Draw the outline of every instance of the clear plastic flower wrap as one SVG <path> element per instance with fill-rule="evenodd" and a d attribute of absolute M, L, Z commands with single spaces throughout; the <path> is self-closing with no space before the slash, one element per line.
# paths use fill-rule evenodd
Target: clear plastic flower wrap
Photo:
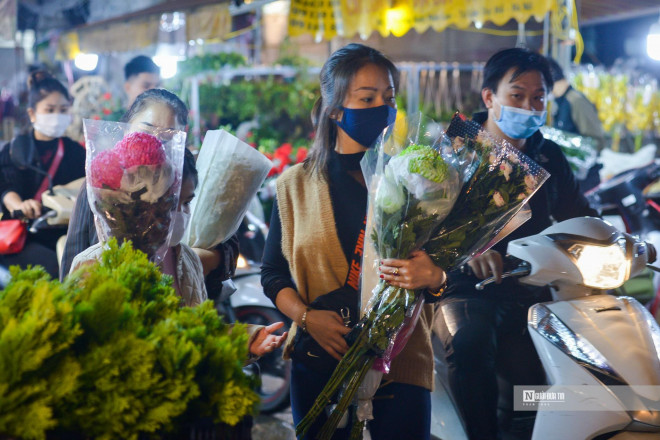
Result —
<path fill-rule="evenodd" d="M 540 129 L 545 139 L 551 140 L 560 146 L 569 163 L 575 175 L 578 179 L 582 179 L 586 178 L 588 172 L 591 167 L 596 164 L 598 158 L 597 143 L 593 138 L 572 133 L 550 127 L 545 126 Z"/>
<path fill-rule="evenodd" d="M 176 211 L 181 187 L 183 161 L 186 133 L 178 130 L 97 120 L 85 119 L 83 123 L 87 152 L 86 160 L 87 190 L 90 207 L 94 215 L 97 232 L 100 242 L 105 242 L 112 236 L 120 242 L 130 240 L 135 248 L 145 252 L 153 262 L 160 263 L 167 249 L 172 227 L 172 214 Z"/>
<path fill-rule="evenodd" d="M 514 217 L 518 227 L 528 217 L 517 214 L 549 176 L 549 173 L 520 151 L 504 141 L 496 141 L 475 122 L 457 114 L 453 119 L 446 133 L 451 140 L 454 150 L 463 163 L 469 163 L 469 169 L 463 174 L 466 178 L 464 185 L 451 213 L 434 232 L 425 249 L 437 265 L 446 270 L 450 270 L 464 264 L 470 259 L 483 253 L 503 237 L 500 233 Z M 513 228 L 506 228 L 510 233 Z"/>
<path fill-rule="evenodd" d="M 199 176 L 198 195 L 192 202 L 190 226 L 186 232 L 185 240 L 190 246 L 209 249 L 226 240 L 236 232 L 250 204 L 272 167 L 272 162 L 257 150 L 224 130 L 209 130 L 206 135 L 197 162 Z"/>
<path fill-rule="evenodd" d="M 529 217 L 519 213 L 524 204 L 550 175 L 523 154 L 511 146 L 495 142 L 482 131 L 480 126 L 457 114 L 445 135 L 428 119 L 418 115 L 408 121 L 407 135 L 395 134 L 384 139 L 377 148 L 366 153 L 362 164 L 369 191 L 369 208 L 362 274 L 362 318 L 347 337 L 351 346 L 340 362 L 314 406 L 297 427 L 297 434 L 303 437 L 323 406 L 338 390 L 343 389 L 336 407 L 317 438 L 330 439 L 342 415 L 358 393 L 357 419 L 361 423 L 371 415 L 369 393 L 374 391 L 374 386 L 360 385 L 368 373 L 372 379 L 380 373 L 387 373 L 392 359 L 404 348 L 413 331 L 424 303 L 422 292 L 404 289 L 391 285 L 378 277 L 377 262 L 384 258 L 408 258 L 412 251 L 423 248 L 441 268 L 448 270 L 485 251 L 503 236 L 502 231 L 513 218 L 518 226 Z"/>

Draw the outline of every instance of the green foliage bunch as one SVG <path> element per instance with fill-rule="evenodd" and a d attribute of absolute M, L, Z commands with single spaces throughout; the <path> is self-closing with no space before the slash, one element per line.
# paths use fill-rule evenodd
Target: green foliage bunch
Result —
<path fill-rule="evenodd" d="M 226 67 L 237 67 L 247 65 L 247 61 L 243 55 L 235 52 L 223 52 L 221 53 L 205 54 L 186 59 L 178 64 L 177 72 L 177 76 L 183 78 L 200 73 L 219 70 Z"/>
<path fill-rule="evenodd" d="M 202 358 L 195 370 L 195 380 L 202 394 L 191 402 L 182 418 L 186 422 L 191 422 L 200 417 L 209 417 L 218 422 L 235 425 L 246 415 L 256 412 L 259 397 L 254 391 L 256 378 L 243 373 L 244 360 L 248 358 L 248 335 L 243 324 L 235 324 L 228 332 L 228 327 L 219 319 L 212 302 L 208 301 L 194 308 L 183 308 L 179 310 L 177 322 L 186 335 L 202 352 Z"/>
<path fill-rule="evenodd" d="M 40 267 L 21 271 L 14 266 L 11 270 L 12 281 L 0 294 L 0 433 L 10 433 L 15 436 L 30 439 L 43 439 L 45 431 L 55 426 L 57 422 L 53 415 L 52 405 L 74 392 L 81 367 L 68 349 L 80 333 L 79 327 L 74 321 L 72 312 L 73 306 L 68 300 L 66 292 L 59 283 L 49 280 L 49 275 Z"/>
<path fill-rule="evenodd" d="M 144 253 L 134 250 L 128 242 L 119 247 L 113 238 L 100 262 L 79 269 L 60 284 L 40 272 L 15 272 L 16 278 L 3 293 L 0 309 L 17 301 L 7 301 L 8 292 L 15 297 L 30 289 L 30 277 L 36 279 L 34 298 L 45 289 L 43 296 L 61 300 L 62 314 L 53 316 L 52 308 L 34 302 L 22 306 L 38 316 L 50 312 L 49 324 L 70 330 L 68 334 L 51 336 L 64 348 L 49 356 L 58 358 L 63 365 L 52 382 L 70 383 L 54 397 L 51 390 L 45 389 L 43 403 L 44 422 L 30 434 L 27 427 L 34 424 L 30 418 L 24 418 L 14 425 L 1 425 L 2 417 L 16 418 L 20 415 L 9 406 L 9 415 L 0 416 L 0 432 L 27 438 L 43 438 L 46 430 L 54 428 L 61 434 L 76 433 L 90 438 L 107 439 L 115 438 L 136 439 L 139 434 L 173 430 L 181 420 L 208 414 L 215 421 L 233 424 L 254 410 L 257 397 L 241 368 L 247 356 L 247 335 L 243 327 L 230 327 L 221 320 L 210 302 L 195 309 L 179 307 L 180 300 L 171 286 L 171 277 L 162 275 Z M 40 383 L 50 370 L 33 374 L 28 384 Z M 0 391 L 0 406 L 5 395 L 14 395 L 15 386 L 10 384 Z M 16 362 L 7 356 L 0 347 L 0 362 Z M 48 334 L 41 330 L 34 331 L 43 338 Z M 25 348 L 14 345 L 19 355 Z"/>
<path fill-rule="evenodd" d="M 301 75 L 292 80 L 270 77 L 260 81 L 244 79 L 235 81 L 228 85 L 200 84 L 200 111 L 203 119 L 210 122 L 213 128 L 219 125 L 230 125 L 234 130 L 244 121 L 259 120 L 259 127 L 252 130 L 256 139 L 274 139 L 277 143 L 290 142 L 307 137 L 312 130 L 311 119 L 311 110 L 319 94 L 317 81 L 312 81 Z"/>
<path fill-rule="evenodd" d="M 129 243 L 119 247 L 113 240 L 99 263 L 91 267 L 83 267 L 67 279 L 64 285 L 74 304 L 74 319 L 84 331 L 72 348 L 82 368 L 76 391 L 61 401 L 56 407 L 62 428 L 81 431 L 94 438 L 136 438 L 138 432 L 153 432 L 167 425 L 172 418 L 182 413 L 191 399 L 200 393 L 193 380 L 195 366 L 200 362 L 201 352 L 169 319 L 177 316 L 179 300 L 171 286 L 171 279 L 162 276 L 156 267 L 149 262 L 145 254 L 133 250 Z"/>

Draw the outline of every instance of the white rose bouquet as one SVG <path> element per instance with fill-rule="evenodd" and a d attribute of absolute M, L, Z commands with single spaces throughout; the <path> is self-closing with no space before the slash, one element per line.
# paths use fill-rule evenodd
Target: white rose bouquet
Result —
<path fill-rule="evenodd" d="M 184 238 L 188 245 L 192 247 L 210 249 L 231 237 L 238 229 L 251 201 L 261 186 L 273 165 L 270 160 L 254 148 L 224 130 L 209 130 L 206 134 L 197 162 L 199 176 L 198 193 L 191 205 L 191 218 L 189 227 Z"/>

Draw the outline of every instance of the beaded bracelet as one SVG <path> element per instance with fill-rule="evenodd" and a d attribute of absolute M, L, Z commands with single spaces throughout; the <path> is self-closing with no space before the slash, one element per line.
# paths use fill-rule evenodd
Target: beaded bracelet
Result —
<path fill-rule="evenodd" d="M 306 307 L 306 309 L 301 318 L 301 329 L 305 332 L 307 332 L 307 324 L 306 322 L 307 314 L 311 309 L 310 307 Z"/>
<path fill-rule="evenodd" d="M 446 291 L 447 287 L 447 279 L 445 276 L 445 280 L 437 290 L 435 291 L 428 289 L 427 290 L 429 294 L 435 297 L 439 297 Z"/>

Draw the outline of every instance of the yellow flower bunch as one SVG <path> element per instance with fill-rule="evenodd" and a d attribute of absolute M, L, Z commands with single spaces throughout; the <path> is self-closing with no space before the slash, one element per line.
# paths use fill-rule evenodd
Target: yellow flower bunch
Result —
<path fill-rule="evenodd" d="M 573 86 L 585 95 L 597 108 L 604 130 L 614 136 L 616 131 L 624 127 L 632 134 L 637 135 L 648 130 L 660 130 L 660 93 L 656 81 L 635 81 L 628 75 L 620 73 L 594 72 L 593 68 L 579 73 L 573 79 Z"/>

